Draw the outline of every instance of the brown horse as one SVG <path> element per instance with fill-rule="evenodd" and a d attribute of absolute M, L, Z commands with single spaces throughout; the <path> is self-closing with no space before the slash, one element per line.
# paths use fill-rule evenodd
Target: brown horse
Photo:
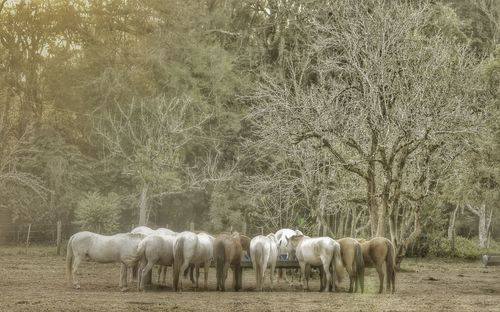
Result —
<path fill-rule="evenodd" d="M 227 273 L 230 266 L 232 267 L 233 275 L 233 287 L 235 291 L 241 290 L 242 282 L 241 280 L 242 276 L 241 262 L 242 248 L 241 239 L 239 233 L 234 232 L 231 234 L 222 234 L 218 236 L 214 243 L 214 259 L 216 263 L 216 268 L 217 290 L 225 291 L 225 281 L 227 277 Z"/>
<path fill-rule="evenodd" d="M 240 234 L 240 241 L 242 248 L 242 250 L 246 252 L 249 257 L 250 254 L 250 246 L 251 238 L 247 236 Z"/>
<path fill-rule="evenodd" d="M 364 291 L 364 261 L 361 246 L 356 240 L 352 238 L 347 237 L 337 240 L 341 247 L 341 256 L 343 265 L 347 272 L 349 276 L 350 281 L 349 292 L 353 292 L 353 285 L 355 285 L 354 292 L 358 292 L 358 284 L 362 294 Z M 340 272 L 337 272 L 338 281 L 340 281 L 342 276 Z"/>
<path fill-rule="evenodd" d="M 379 293 L 382 293 L 383 289 L 384 273 L 383 264 L 386 263 L 387 285 L 387 289 L 389 292 L 392 284 L 392 293 L 395 292 L 395 250 L 391 241 L 383 237 L 376 237 L 368 241 L 362 239 L 358 240 L 361 246 L 365 267 L 375 267 L 378 273 L 380 282 Z"/>

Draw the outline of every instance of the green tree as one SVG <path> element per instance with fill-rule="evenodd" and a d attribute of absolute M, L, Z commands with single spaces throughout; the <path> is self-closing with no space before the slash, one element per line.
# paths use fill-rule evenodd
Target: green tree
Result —
<path fill-rule="evenodd" d="M 82 197 L 78 202 L 78 206 L 75 211 L 76 219 L 82 230 L 92 231 L 92 232 L 109 234 L 110 233 L 115 233 L 119 227 L 119 221 L 121 210 L 121 201 L 119 196 L 114 193 L 110 193 L 104 196 L 97 192 L 89 192 Z"/>

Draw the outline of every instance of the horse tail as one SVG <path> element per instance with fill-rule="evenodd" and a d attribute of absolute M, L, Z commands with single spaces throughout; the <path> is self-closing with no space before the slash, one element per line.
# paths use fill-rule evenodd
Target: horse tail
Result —
<path fill-rule="evenodd" d="M 185 238 L 181 236 L 178 240 L 176 240 L 174 248 L 174 261 L 173 284 L 174 290 L 177 290 L 178 288 L 180 272 L 180 269 L 184 261 L 184 244 Z"/>
<path fill-rule="evenodd" d="M 142 239 L 138 245 L 137 250 L 137 254 L 140 260 L 143 256 L 145 256 L 146 243 L 146 239 Z"/>
<path fill-rule="evenodd" d="M 72 278 L 72 273 L 73 257 L 74 259 L 72 244 L 74 237 L 74 235 L 69 238 L 67 246 L 66 263 L 66 272 L 68 280 L 71 284 Z"/>
<path fill-rule="evenodd" d="M 394 256 L 395 258 L 395 252 L 393 244 L 388 239 L 386 243 L 387 245 L 388 251 L 386 257 L 386 268 L 388 281 L 392 284 L 392 293 L 396 292 L 395 291 L 395 261 Z"/>
<path fill-rule="evenodd" d="M 256 269 L 255 267 L 256 272 L 258 287 L 262 287 L 263 277 L 262 271 L 264 265 L 264 269 L 265 271 L 264 260 L 264 256 L 263 249 L 264 247 L 261 242 L 257 242 L 256 246 L 255 247 L 255 258 L 254 260 L 256 264 Z"/>
<path fill-rule="evenodd" d="M 216 265 L 216 271 L 217 289 L 221 289 L 222 291 L 223 282 L 224 284 L 223 276 L 224 272 L 225 252 L 223 241 L 218 241 L 214 247 L 215 247 L 214 253 Z"/>
<path fill-rule="evenodd" d="M 334 289 L 337 277 L 341 277 L 343 273 L 343 270 L 344 266 L 342 261 L 340 245 L 337 242 L 334 247 L 333 255 L 331 265 L 331 280 L 332 286 Z"/>
<path fill-rule="evenodd" d="M 332 260 L 332 270 L 336 270 L 334 272 L 336 276 L 336 279 L 340 282 L 342 279 L 344 272 L 343 273 L 344 265 L 342 261 L 342 252 L 339 245 L 336 245 L 334 249 Z"/>
<path fill-rule="evenodd" d="M 360 243 L 356 243 L 355 246 L 355 271 L 356 269 L 355 280 L 356 284 L 359 284 L 362 294 L 364 291 L 364 261 Z"/>

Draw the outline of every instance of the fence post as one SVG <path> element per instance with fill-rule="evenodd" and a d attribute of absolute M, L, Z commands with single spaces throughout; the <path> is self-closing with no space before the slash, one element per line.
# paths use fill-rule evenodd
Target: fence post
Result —
<path fill-rule="evenodd" d="M 193 232 L 195 231 L 195 227 L 194 222 L 190 222 L 190 231 Z"/>
<path fill-rule="evenodd" d="M 29 241 L 31 228 L 31 223 L 29 223 L 27 236 L 26 243 L 26 255 L 28 252 Z"/>
<path fill-rule="evenodd" d="M 247 224 L 248 223 L 244 222 L 242 228 L 242 234 L 245 235 L 246 235 L 247 229 Z"/>
<path fill-rule="evenodd" d="M 57 249 L 56 251 L 57 255 L 60 255 L 61 236 L 61 234 L 62 225 L 61 221 L 57 221 L 57 236 L 56 243 Z"/>

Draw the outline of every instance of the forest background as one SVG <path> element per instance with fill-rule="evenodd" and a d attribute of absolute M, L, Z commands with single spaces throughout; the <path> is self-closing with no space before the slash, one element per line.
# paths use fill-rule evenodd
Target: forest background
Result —
<path fill-rule="evenodd" d="M 500 0 L 411 1 L 353 0 L 148 0 L 60 0 L 16 1 L 0 0 L 0 242 L 19 243 L 29 223 L 38 242 L 54 240 L 55 223 L 61 221 L 65 237 L 81 229 L 105 233 L 128 231 L 135 225 L 166 226 L 179 231 L 191 227 L 216 232 L 231 228 L 251 234 L 272 232 L 285 227 L 298 228 L 311 235 L 366 237 L 385 236 L 395 242 L 399 262 L 406 255 L 425 255 L 475 257 L 485 250 L 498 249 L 500 217 Z"/>

